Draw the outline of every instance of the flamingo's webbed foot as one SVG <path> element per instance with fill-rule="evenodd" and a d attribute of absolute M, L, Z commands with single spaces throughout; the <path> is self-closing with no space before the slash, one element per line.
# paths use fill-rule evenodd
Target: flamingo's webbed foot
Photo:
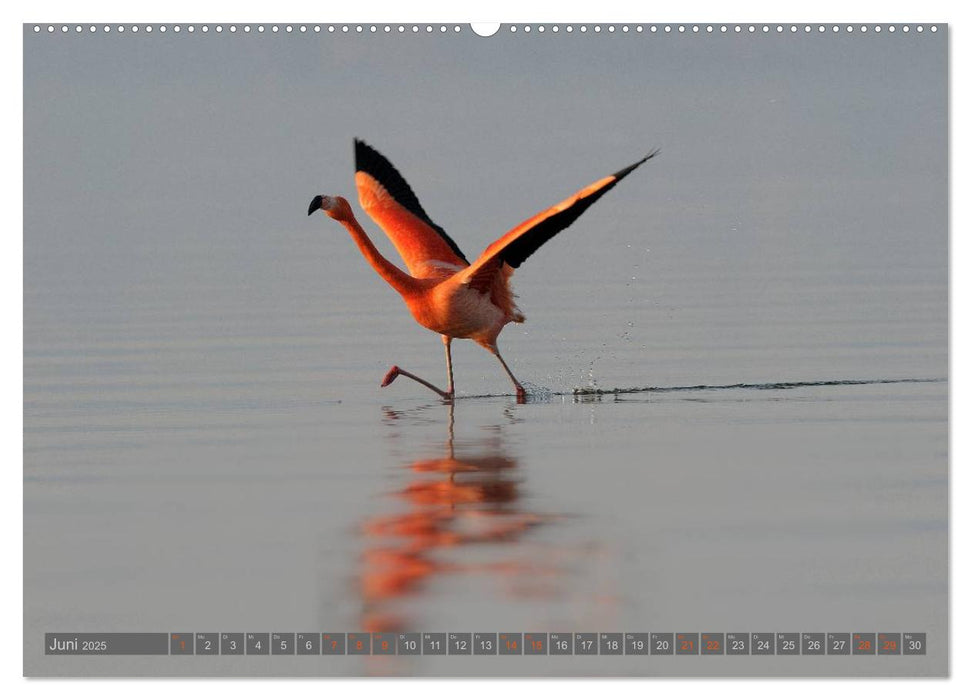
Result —
<path fill-rule="evenodd" d="M 517 384 L 516 387 L 516 395 L 518 404 L 523 404 L 527 402 L 527 393 L 524 387 Z"/>
<path fill-rule="evenodd" d="M 394 364 L 386 374 L 382 381 L 380 386 L 383 388 L 389 385 L 399 376 L 400 370 L 398 366 Z"/>

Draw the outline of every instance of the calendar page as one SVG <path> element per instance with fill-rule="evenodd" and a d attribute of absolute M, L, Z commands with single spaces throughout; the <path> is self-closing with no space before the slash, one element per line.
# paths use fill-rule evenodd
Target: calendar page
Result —
<path fill-rule="evenodd" d="M 28 676 L 913 677 L 948 675 L 948 26 L 944 24 L 284 24 L 270 23 L 24 24 L 24 167 L 24 674 Z"/>

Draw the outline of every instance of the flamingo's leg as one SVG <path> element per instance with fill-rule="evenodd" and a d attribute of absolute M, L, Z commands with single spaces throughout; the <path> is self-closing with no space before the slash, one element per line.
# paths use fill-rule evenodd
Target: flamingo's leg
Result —
<path fill-rule="evenodd" d="M 448 393 L 440 389 L 429 382 L 421 378 L 414 374 L 402 369 L 396 365 L 391 367 L 381 383 L 381 387 L 385 387 L 391 384 L 399 375 L 407 377 L 425 386 L 439 395 L 446 401 L 451 401 L 453 397 L 452 393 Z"/>
<path fill-rule="evenodd" d="M 452 338 L 446 335 L 442 335 L 442 340 L 445 347 L 446 363 L 448 383 L 446 393 L 449 398 L 454 397 L 454 392 L 453 373 L 450 347 Z"/>
<path fill-rule="evenodd" d="M 524 388 L 521 384 L 515 377 L 499 352 L 497 347 L 493 346 L 491 350 L 495 355 L 501 364 L 503 368 L 515 386 L 517 399 L 517 403 L 526 403 L 526 392 Z"/>

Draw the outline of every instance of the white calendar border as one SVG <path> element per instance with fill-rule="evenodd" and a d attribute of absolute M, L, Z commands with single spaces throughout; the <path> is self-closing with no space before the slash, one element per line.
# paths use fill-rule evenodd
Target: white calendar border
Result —
<path fill-rule="evenodd" d="M 971 29 L 957 3 L 936 1 L 871 3 L 825 0 L 797 6 L 762 0 L 730 4 L 710 1 L 661 5 L 619 0 L 567 4 L 557 3 L 554 17 L 536 0 L 496 0 L 463 4 L 441 0 L 401 4 L 384 0 L 340 5 L 322 2 L 276 0 L 271 4 L 242 0 L 233 4 L 205 3 L 198 0 L 170 0 L 157 6 L 110 0 L 29 2 L 3 9 L 2 71 L 5 94 L 3 154 L 3 191 L 6 219 L 2 275 L 5 337 L 3 347 L 3 485 L 4 551 L 15 574 L 2 578 L 3 624 L 11 639 L 21 640 L 22 614 L 22 166 L 22 22 L 123 21 L 127 22 L 216 21 L 390 21 L 466 23 L 470 20 L 516 22 L 554 21 L 561 22 L 807 22 L 951 22 L 951 125 L 970 123 L 967 106 L 968 36 Z M 279 691 L 291 693 L 322 692 L 303 686 L 315 680 L 192 680 L 170 681 L 96 680 L 22 680 L 22 658 L 15 645 L 9 645 L 0 659 L 4 697 L 56 698 L 97 693 L 99 698 L 130 698 L 133 694 L 151 700 L 176 693 L 185 698 L 224 692 L 223 683 L 230 684 L 234 699 L 264 698 Z M 951 465 L 968 464 L 967 378 L 969 293 L 967 205 L 953 194 L 967 190 L 967 145 L 963 132 L 952 126 L 952 285 L 953 322 L 951 392 L 965 400 L 952 402 Z M 451 696 L 471 700 L 500 693 L 555 693 L 563 699 L 609 692 L 614 697 L 647 692 L 684 692 L 686 682 L 699 691 L 712 692 L 709 680 L 641 681 L 544 681 L 541 689 L 534 680 L 475 683 L 460 681 L 327 681 L 326 691 L 392 694 L 397 698 Z M 826 686 L 782 680 L 732 681 L 730 690 L 752 698 L 810 698 L 824 692 L 880 693 L 882 698 L 911 698 L 916 695 L 968 697 L 971 673 L 967 648 L 951 643 L 951 681 L 825 681 Z M 952 641 L 968 631 L 968 604 L 953 594 L 968 582 L 968 532 L 968 493 L 960 467 L 952 470 L 951 549 Z M 964 543 L 962 550 L 953 546 L 954 540 Z"/>

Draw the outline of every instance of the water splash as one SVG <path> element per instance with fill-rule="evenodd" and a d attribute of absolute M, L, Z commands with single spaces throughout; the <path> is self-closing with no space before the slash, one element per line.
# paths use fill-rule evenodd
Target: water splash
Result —
<path fill-rule="evenodd" d="M 527 393 L 527 400 L 537 402 L 548 402 L 555 396 L 562 395 L 562 392 L 556 392 L 550 388 L 532 383 L 524 380 L 523 385 Z"/>

